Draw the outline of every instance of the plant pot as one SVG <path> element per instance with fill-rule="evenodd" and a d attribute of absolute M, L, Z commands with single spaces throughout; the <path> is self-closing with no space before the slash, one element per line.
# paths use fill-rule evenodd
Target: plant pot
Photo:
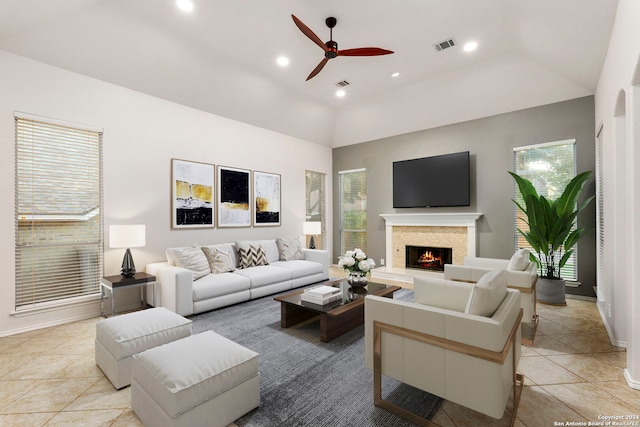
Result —
<path fill-rule="evenodd" d="M 536 291 L 537 301 L 541 303 L 553 305 L 566 305 L 565 292 L 565 280 L 561 279 L 551 279 L 538 277 L 536 285 Z"/>

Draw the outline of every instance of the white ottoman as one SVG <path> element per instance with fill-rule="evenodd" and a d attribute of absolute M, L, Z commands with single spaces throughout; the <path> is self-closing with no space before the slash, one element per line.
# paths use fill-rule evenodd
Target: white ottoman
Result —
<path fill-rule="evenodd" d="M 207 331 L 151 349 L 133 356 L 131 387 L 131 407 L 146 426 L 161 427 L 193 427 L 202 426 L 225 427 L 260 404 L 260 392 L 258 366 L 258 354 L 211 331 Z"/>
<path fill-rule="evenodd" d="M 132 355 L 160 345 L 186 337 L 191 335 L 191 321 L 162 307 L 129 313 L 96 322 L 95 357 L 96 363 L 117 389 L 130 385 Z"/>

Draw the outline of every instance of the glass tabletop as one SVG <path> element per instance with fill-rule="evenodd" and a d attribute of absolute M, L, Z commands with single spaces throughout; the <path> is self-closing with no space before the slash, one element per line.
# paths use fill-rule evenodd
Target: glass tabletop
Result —
<path fill-rule="evenodd" d="M 325 285 L 340 288 L 343 297 L 336 301 L 321 305 L 301 300 L 301 296 L 304 291 L 299 291 L 289 294 L 282 295 L 275 298 L 278 301 L 287 303 L 298 306 L 321 313 L 326 313 L 335 309 L 363 299 L 368 295 L 373 295 L 385 290 L 392 286 L 383 284 L 370 282 L 363 288 L 352 288 L 345 280 L 330 284 Z"/>

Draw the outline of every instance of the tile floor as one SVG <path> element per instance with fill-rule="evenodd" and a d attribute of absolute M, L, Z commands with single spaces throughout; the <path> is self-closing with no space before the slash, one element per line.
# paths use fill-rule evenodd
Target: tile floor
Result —
<path fill-rule="evenodd" d="M 575 422 L 579 425 L 586 425 L 590 422 L 602 421 L 598 416 L 617 415 L 640 415 L 640 391 L 629 388 L 623 377 L 623 371 L 626 365 L 626 350 L 611 345 L 598 311 L 594 302 L 567 298 L 567 307 L 561 307 L 538 304 L 537 309 L 540 319 L 534 342 L 531 347 L 522 346 L 522 356 L 517 370 L 525 376 L 525 384 L 517 414 L 516 426 L 532 427 L 569 425 L 568 422 Z M 433 420 L 444 427 L 455 426 L 509 426 L 511 403 L 507 408 L 508 414 L 501 420 L 495 420 L 445 401 Z"/>
<path fill-rule="evenodd" d="M 611 346 L 594 302 L 570 299 L 567 307 L 537 306 L 541 318 L 533 347 L 523 347 L 519 371 L 525 375 L 525 384 L 518 412 L 516 425 L 531 427 L 560 425 L 555 422 L 597 421 L 599 415 L 640 415 L 640 392 L 629 388 L 623 378 L 626 354 L 624 349 Z M 23 334 L 0 338 L 0 426 L 142 426 L 130 407 L 130 388 L 116 391 L 95 365 L 94 356 L 95 318 Z M 508 426 L 508 415 L 501 420 L 495 420 L 445 401 L 433 420 L 443 426 Z"/>

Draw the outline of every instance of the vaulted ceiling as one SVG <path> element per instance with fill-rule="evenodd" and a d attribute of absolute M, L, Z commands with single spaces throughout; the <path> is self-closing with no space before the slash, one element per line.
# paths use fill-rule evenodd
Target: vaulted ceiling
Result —
<path fill-rule="evenodd" d="M 618 0 L 231 0 L 193 0 L 194 10 L 185 14 L 170 0 L 0 0 L 0 49 L 181 104 L 324 145 L 341 146 L 594 94 L 610 36 Z M 395 51 L 392 55 L 368 57 L 339 57 L 331 60 L 314 79 L 304 80 L 323 57 L 323 52 L 296 27 L 290 15 L 297 15 L 323 42 L 330 39 L 325 19 L 330 16 L 338 18 L 332 35 L 341 50 L 372 45 Z M 433 45 L 452 37 L 457 46 L 437 52 Z M 348 81 L 345 97 L 336 98 L 337 82 Z M 478 43 L 476 51 L 465 52 L 462 45 L 472 40 Z M 278 56 L 289 57 L 289 65 L 283 68 L 275 63 Z"/>

